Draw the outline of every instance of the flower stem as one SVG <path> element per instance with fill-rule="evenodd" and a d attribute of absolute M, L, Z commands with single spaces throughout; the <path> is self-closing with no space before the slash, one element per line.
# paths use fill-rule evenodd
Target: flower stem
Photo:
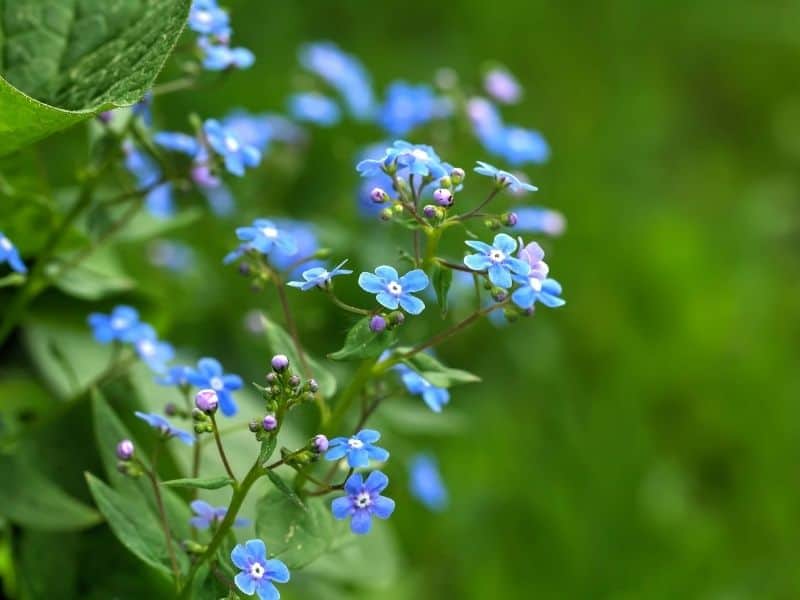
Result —
<path fill-rule="evenodd" d="M 219 432 L 215 416 L 212 412 L 210 416 L 213 427 L 213 432 L 219 454 L 228 475 L 234 482 L 234 490 L 238 485 L 238 481 L 232 470 L 226 455 Z"/>
<path fill-rule="evenodd" d="M 333 291 L 329 290 L 325 290 L 326 292 L 334 303 L 341 308 L 349 312 L 366 316 L 372 315 L 372 312 L 366 309 L 359 308 L 346 303 L 341 300 L 335 295 Z"/>
<path fill-rule="evenodd" d="M 502 189 L 502 188 L 495 187 L 488 195 L 478 206 L 467 212 L 460 215 L 454 217 L 454 220 L 459 221 L 464 221 L 469 219 L 475 216 L 487 205 L 491 202 L 494 198 Z"/>
<path fill-rule="evenodd" d="M 160 524 L 165 536 L 167 548 L 176 585 L 180 590 L 180 570 L 178 565 L 168 521 L 159 485 L 158 477 L 156 473 L 156 466 L 159 454 L 163 441 L 159 439 L 156 444 L 151 462 L 151 469 L 143 469 L 152 485 L 159 514 Z"/>
<path fill-rule="evenodd" d="M 485 308 L 475 311 L 461 321 L 450 328 L 439 333 L 433 336 L 426 341 L 419 344 L 408 351 L 395 357 L 399 360 L 407 359 L 448 339 L 481 318 L 502 307 L 506 303 L 502 303 L 494 304 Z"/>

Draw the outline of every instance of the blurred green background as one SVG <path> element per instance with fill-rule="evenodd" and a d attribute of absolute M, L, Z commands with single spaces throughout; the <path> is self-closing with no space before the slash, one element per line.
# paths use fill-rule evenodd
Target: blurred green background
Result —
<path fill-rule="evenodd" d="M 798 2 L 696 1 L 516 2 L 455 1 L 437 5 L 360 2 L 231 1 L 235 40 L 257 53 L 256 66 L 209 89 L 166 96 L 157 109 L 160 124 L 182 129 L 187 112 L 220 116 L 236 105 L 253 110 L 280 110 L 297 77 L 296 48 L 304 42 L 328 38 L 363 59 L 379 90 L 394 78 L 429 82 L 439 66 L 455 68 L 465 82 L 477 82 L 481 64 L 488 59 L 504 62 L 526 87 L 526 100 L 504 112 L 508 120 L 540 129 L 552 145 L 552 161 L 527 172 L 540 189 L 534 201 L 561 210 L 569 220 L 566 236 L 547 246 L 552 274 L 563 283 L 568 305 L 498 331 L 486 323 L 439 350 L 443 360 L 481 374 L 484 383 L 456 389 L 445 416 L 454 427 L 392 443 L 435 452 L 451 495 L 450 510 L 437 516 L 412 503 L 403 489 L 401 464 L 392 466 L 400 508 L 394 517 L 404 558 L 396 585 L 366 598 L 794 598 L 800 596 L 800 493 L 797 467 L 800 456 L 800 277 L 800 115 Z M 328 224 L 328 239 L 357 250 L 363 244 L 355 227 L 373 231 L 378 225 L 358 220 L 354 210 L 352 158 L 360 144 L 377 140 L 374 129 L 315 132 L 307 159 L 291 160 L 291 168 L 240 186 L 242 212 L 222 227 L 208 217 L 181 235 L 202 251 L 200 274 L 144 282 L 137 302 L 175 345 L 218 356 L 227 367 L 253 379 L 263 370 L 264 349 L 257 351 L 241 324 L 244 312 L 263 303 L 233 271 L 215 262 L 232 245 L 231 228 L 257 215 L 288 215 Z M 301 326 L 311 347 L 323 354 L 345 327 L 314 301 L 303 297 Z M 42 145 L 54 178 L 79 164 L 68 150 L 82 146 L 81 132 L 74 131 Z M 79 321 L 94 306 L 49 295 L 40 300 L 39 310 L 56 307 Z M 475 143 L 440 150 L 449 162 L 466 167 L 485 155 Z"/>

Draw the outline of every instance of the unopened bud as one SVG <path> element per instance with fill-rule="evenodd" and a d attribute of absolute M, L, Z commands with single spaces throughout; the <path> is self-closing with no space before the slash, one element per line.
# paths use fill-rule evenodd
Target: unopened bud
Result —
<path fill-rule="evenodd" d="M 195 405 L 197 408 L 205 413 L 215 413 L 218 407 L 219 401 L 217 393 L 212 389 L 201 389 L 195 396 Z"/>
<path fill-rule="evenodd" d="M 265 431 L 272 431 L 276 429 L 278 424 L 277 418 L 273 415 L 266 415 L 262 421 L 262 426 Z"/>
<path fill-rule="evenodd" d="M 273 356 L 271 360 L 271 365 L 274 371 L 278 372 L 282 372 L 289 368 L 289 360 L 287 356 L 282 354 L 278 354 Z"/>
<path fill-rule="evenodd" d="M 313 438 L 312 442 L 312 446 L 314 450 L 318 453 L 323 453 L 327 451 L 329 447 L 329 441 L 327 437 L 322 434 L 318 434 Z"/>
<path fill-rule="evenodd" d="M 133 457 L 135 449 L 132 441 L 128 439 L 124 439 L 117 444 L 116 449 L 116 456 L 122 461 L 129 461 Z"/>
<path fill-rule="evenodd" d="M 376 187 L 371 190 L 370 196 L 373 203 L 379 204 L 383 203 L 389 200 L 389 196 L 386 191 L 379 187 Z"/>

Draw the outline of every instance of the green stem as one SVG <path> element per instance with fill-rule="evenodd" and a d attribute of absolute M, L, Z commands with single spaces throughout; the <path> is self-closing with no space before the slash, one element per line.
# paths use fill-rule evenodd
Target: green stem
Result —
<path fill-rule="evenodd" d="M 341 300 L 330 290 L 326 290 L 326 292 L 335 304 L 346 311 L 361 315 L 368 316 L 372 314 L 372 312 L 366 309 L 359 308 L 346 303 Z"/>
<path fill-rule="evenodd" d="M 476 207 L 464 214 L 454 217 L 454 220 L 463 221 L 478 215 L 483 208 L 491 202 L 491 201 L 503 188 L 495 187 L 483 201 Z"/>
<path fill-rule="evenodd" d="M 226 455 L 219 432 L 215 416 L 212 412 L 210 416 L 213 427 L 213 432 L 219 454 L 227 473 L 234 483 L 234 490 L 238 485 L 238 480 L 233 472 Z"/>
<path fill-rule="evenodd" d="M 169 556 L 177 588 L 180 589 L 180 573 L 174 548 L 168 520 L 165 509 L 156 472 L 156 466 L 161 446 L 163 441 L 159 440 L 154 449 L 153 456 L 151 460 L 151 469 L 143 469 L 152 485 L 159 514 L 160 524 L 165 536 Z"/>
<path fill-rule="evenodd" d="M 334 435 L 339 427 L 348 410 L 359 394 L 364 386 L 372 375 L 377 365 L 376 359 L 367 359 L 358 367 L 349 384 L 342 393 L 327 422 L 323 424 L 323 431 L 330 435 Z"/>
<path fill-rule="evenodd" d="M 427 238 L 426 249 L 422 267 L 425 270 L 429 269 L 432 265 L 434 261 L 438 247 L 439 242 L 442 234 L 442 230 L 438 228 L 427 230 Z"/>

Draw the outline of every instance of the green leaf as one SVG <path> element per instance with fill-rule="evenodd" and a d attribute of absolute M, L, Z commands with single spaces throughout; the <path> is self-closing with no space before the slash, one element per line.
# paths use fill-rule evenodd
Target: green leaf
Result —
<path fill-rule="evenodd" d="M 135 286 L 135 281 L 125 274 L 116 256 L 111 250 L 106 249 L 93 253 L 74 267 L 68 269 L 65 273 L 56 275 L 54 281 L 55 286 L 68 295 L 87 300 L 97 300 L 107 296 L 130 290 Z M 54 270 L 58 273 L 59 265 L 53 265 Z"/>
<path fill-rule="evenodd" d="M 295 370 L 300 371 L 301 362 L 297 353 L 291 336 L 281 327 L 273 321 L 262 315 L 262 322 L 269 345 L 273 352 L 284 354 L 288 357 Z M 321 395 L 326 398 L 332 397 L 336 391 L 337 383 L 333 374 L 320 365 L 318 361 L 306 353 L 305 358 L 311 372 L 311 376 L 317 380 Z"/>
<path fill-rule="evenodd" d="M 454 385 L 479 382 L 482 380 L 479 377 L 467 371 L 458 369 L 448 368 L 431 355 L 423 352 L 419 352 L 404 362 L 427 380 L 432 385 L 438 387 L 448 388 Z M 398 352 L 405 352 L 409 349 L 398 349 Z"/>
<path fill-rule="evenodd" d="M 65 1 L 61 0 L 4 0 L 0 17 L 0 108 L 0 155 L 7 154 L 105 110 L 137 102 L 151 86 L 176 42 L 186 22 L 190 0 L 129 0 L 125 2 L 102 0 Z"/>
<path fill-rule="evenodd" d="M 277 436 L 273 434 L 269 434 L 262 442 L 259 454 L 259 461 L 263 466 L 273 453 L 276 447 L 277 443 Z"/>
<path fill-rule="evenodd" d="M 20 273 L 13 272 L 5 276 L 0 277 L 0 288 L 6 287 L 19 286 L 23 284 L 26 280 L 26 276 Z"/>
<path fill-rule="evenodd" d="M 4 516 L 14 522 L 37 530 L 64 531 L 81 530 L 99 523 L 102 519 L 97 512 L 67 494 L 37 471 L 34 465 L 24 463 L 19 456 L 0 456 L 0 516 Z"/>
<path fill-rule="evenodd" d="M 85 473 L 86 479 L 93 497 L 100 511 L 106 519 L 111 530 L 124 546 L 145 563 L 167 576 L 172 575 L 168 564 L 169 556 L 163 531 L 159 528 L 154 519 L 142 514 L 140 504 L 131 496 L 121 494 L 110 487 L 89 473 Z"/>
<path fill-rule="evenodd" d="M 269 550 L 285 562 L 290 569 L 297 569 L 309 564 L 332 548 L 336 539 L 346 531 L 346 524 L 334 521 L 329 509 L 329 501 L 315 498 L 309 499 L 306 505 L 301 507 L 278 489 L 272 488 L 256 503 L 256 535 L 264 540 Z"/>
<path fill-rule="evenodd" d="M 269 478 L 279 491 L 280 491 L 299 508 L 305 509 L 305 506 L 300 498 L 288 484 L 283 480 L 284 479 L 271 469 L 266 471 Z"/>
<path fill-rule="evenodd" d="M 435 264 L 432 271 L 432 277 L 434 288 L 441 311 L 442 317 L 446 316 L 448 309 L 448 294 L 453 278 L 453 270 Z"/>
<path fill-rule="evenodd" d="M 378 357 L 384 351 L 396 343 L 397 339 L 397 334 L 395 330 L 388 330 L 378 333 L 371 331 L 369 325 L 371 317 L 365 317 L 357 322 L 348 332 L 343 347 L 339 350 L 327 356 L 335 360 L 354 360 Z"/>
<path fill-rule="evenodd" d="M 219 477 L 201 478 L 187 478 L 175 479 L 167 481 L 163 481 L 162 485 L 170 487 L 183 488 L 197 488 L 210 490 L 223 488 L 233 483 L 233 480 L 226 476 L 217 476 Z"/>

